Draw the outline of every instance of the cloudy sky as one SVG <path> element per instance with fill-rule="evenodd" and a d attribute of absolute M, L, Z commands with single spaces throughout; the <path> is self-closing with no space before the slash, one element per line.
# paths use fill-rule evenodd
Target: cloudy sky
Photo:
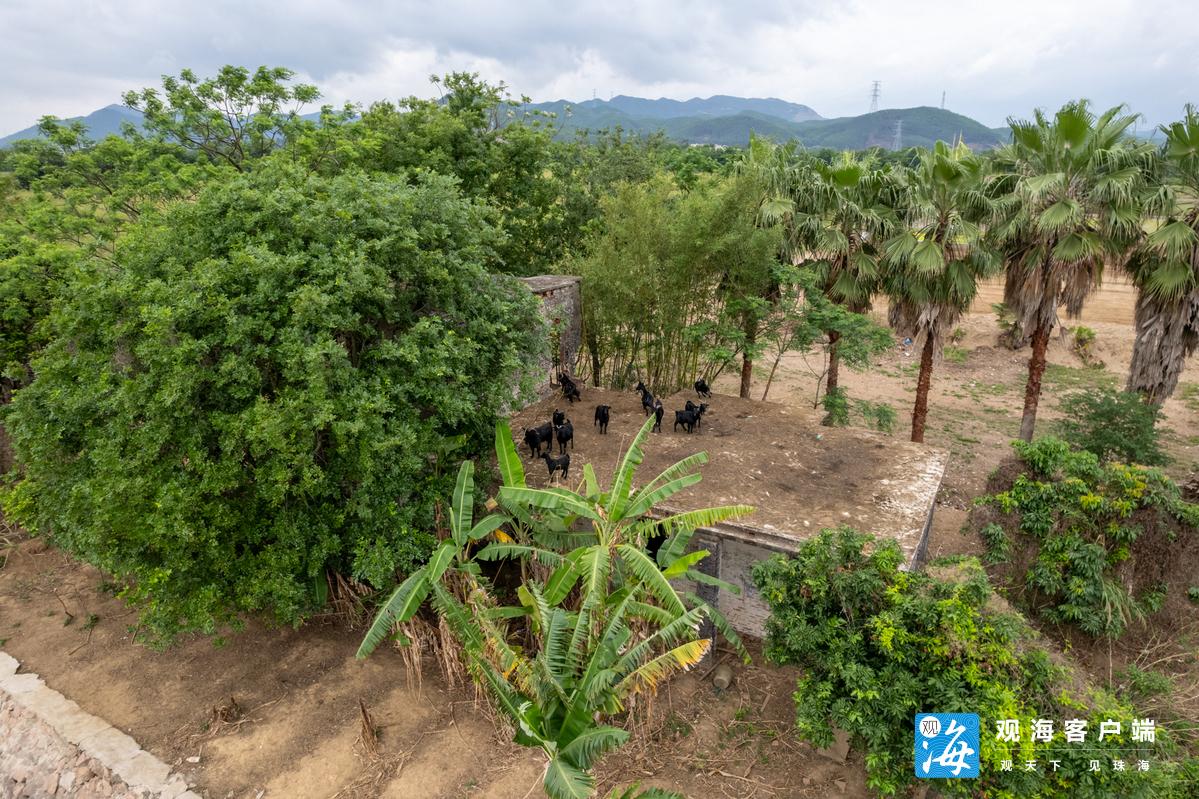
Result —
<path fill-rule="evenodd" d="M 432 96 L 427 76 L 452 70 L 471 70 L 536 100 L 605 98 L 613 94 L 680 98 L 718 94 L 772 96 L 810 105 L 823 116 L 852 115 L 868 111 L 871 80 L 882 81 L 882 107 L 939 105 L 944 90 L 947 107 L 992 125 L 1081 95 L 1104 106 L 1126 101 L 1152 125 L 1176 117 L 1185 101 L 1199 102 L 1199 3 L 1194 0 L 962 0 L 936 3 L 905 0 L 622 2 L 547 2 L 355 0 L 156 2 L 133 0 L 0 0 L 0 135 L 28 126 L 42 114 L 80 115 L 117 101 L 125 90 L 157 84 L 160 75 L 189 67 L 206 76 L 224 63 L 285 65 L 319 86 L 328 102 L 363 102 L 412 95 Z"/>

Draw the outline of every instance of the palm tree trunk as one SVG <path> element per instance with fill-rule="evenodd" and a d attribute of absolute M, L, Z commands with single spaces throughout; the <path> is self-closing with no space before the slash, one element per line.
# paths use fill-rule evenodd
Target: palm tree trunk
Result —
<path fill-rule="evenodd" d="M 1036 416 L 1042 384 L 1042 379 L 1046 364 L 1046 354 L 1049 341 L 1051 325 L 1040 322 L 1032 334 L 1032 353 L 1030 357 L 1023 414 L 1020 431 L 1020 438 L 1028 443 L 1032 440 L 1035 428 Z"/>
<path fill-rule="evenodd" d="M 934 338 L 930 330 L 926 335 L 922 354 L 915 401 L 912 418 L 911 442 L 923 443 L 928 409 L 928 397 L 931 386 L 931 374 L 933 366 L 934 352 Z"/>
<path fill-rule="evenodd" d="M 829 340 L 829 364 L 825 389 L 826 394 L 834 392 L 839 386 L 839 361 L 837 343 L 842 335 L 836 331 L 830 331 L 827 333 Z"/>

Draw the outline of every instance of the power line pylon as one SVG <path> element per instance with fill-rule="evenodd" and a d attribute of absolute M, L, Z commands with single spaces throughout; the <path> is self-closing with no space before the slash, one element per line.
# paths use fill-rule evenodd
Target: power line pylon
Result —
<path fill-rule="evenodd" d="M 881 81 L 875 80 L 872 84 L 870 112 L 872 113 L 878 111 L 881 92 Z"/>

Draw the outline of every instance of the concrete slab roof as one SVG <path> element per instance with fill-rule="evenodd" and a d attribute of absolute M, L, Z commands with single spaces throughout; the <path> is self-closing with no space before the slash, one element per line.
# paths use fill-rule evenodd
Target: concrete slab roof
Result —
<path fill-rule="evenodd" d="M 920 557 L 926 529 L 948 458 L 948 452 L 865 430 L 823 427 L 813 411 L 772 403 L 714 394 L 701 430 L 693 434 L 672 430 L 675 409 L 683 410 L 686 400 L 700 401 L 692 392 L 681 392 L 664 400 L 663 432 L 651 434 L 635 483 L 641 486 L 677 460 L 699 451 L 706 451 L 710 460 L 700 469 L 703 481 L 673 496 L 659 511 L 665 513 L 716 505 L 747 504 L 755 507 L 753 514 L 718 526 L 716 532 L 782 551 L 790 551 L 823 528 L 844 524 L 897 541 L 910 564 Z M 547 485 L 547 470 L 542 462 L 532 462 L 521 429 L 550 422 L 553 409 L 563 409 L 572 421 L 575 436 L 568 485 L 581 483 L 583 463 L 591 463 L 602 486 L 607 486 L 621 454 L 645 419 L 638 394 L 582 387 L 583 401 L 569 406 L 560 396 L 540 401 L 513 415 L 512 426 L 531 486 Z M 603 437 L 593 425 L 595 405 L 611 405 L 609 433 Z"/>

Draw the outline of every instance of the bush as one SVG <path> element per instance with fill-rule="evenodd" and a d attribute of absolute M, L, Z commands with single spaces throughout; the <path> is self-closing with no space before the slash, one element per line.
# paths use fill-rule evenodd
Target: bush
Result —
<path fill-rule="evenodd" d="M 1059 726 L 1055 742 L 1032 742 L 1028 720 L 1086 718 L 1094 731 L 1102 719 L 1122 720 L 1126 731 L 1136 710 L 1116 697 L 1100 690 L 1077 692 L 1065 667 L 1055 665 L 1019 616 L 994 609 L 989 584 L 978 562 L 967 560 L 931 576 L 900 571 L 903 558 L 897 545 L 847 528 L 827 530 L 805 543 L 793 558 L 777 556 L 754 567 L 754 581 L 772 610 L 767 623 L 766 655 L 776 663 L 796 664 L 803 672 L 794 695 L 799 735 L 817 747 L 831 744 L 834 726 L 849 732 L 852 745 L 864 751 L 869 787 L 883 796 L 902 794 L 919 784 L 913 770 L 913 717 L 922 712 L 979 713 L 981 725 L 981 773 L 978 779 L 937 780 L 939 795 L 966 797 L 1167 797 L 1187 795 L 1181 766 L 1167 759 L 1175 750 L 1159 726 L 1155 744 L 1134 744 L 1127 735 L 1100 741 L 1090 736 L 1086 747 L 1063 745 Z M 1151 759 L 1151 772 L 1087 771 L 1091 758 Z M 1018 742 L 999 741 L 994 733 L 998 719 L 1019 719 L 1024 733 Z M 1041 761 L 1038 771 L 1025 771 L 1022 764 L 1029 760 Z M 1047 766 L 1051 757 L 1061 762 L 1056 772 Z M 1004 761 L 1014 762 L 1012 771 L 1001 770 Z"/>
<path fill-rule="evenodd" d="M 280 622 L 298 623 L 323 597 L 327 569 L 339 570 L 379 587 L 423 560 L 432 545 L 434 503 L 446 486 L 441 464 L 458 441 L 477 451 L 487 443 L 496 416 L 513 398 L 512 376 L 539 354 L 545 338 L 534 298 L 512 279 L 489 276 L 482 267 L 495 234 L 484 210 L 461 197 L 450 179 L 343 176 L 325 179 L 270 161 L 131 231 L 115 269 L 102 269 L 72 288 L 52 319 L 56 336 L 34 363 L 35 381 L 17 394 L 5 417 L 24 475 L 5 499 L 9 516 L 125 582 L 124 596 L 141 606 L 143 627 L 162 640 L 182 630 L 212 631 L 248 611 L 269 610 Z"/>
<path fill-rule="evenodd" d="M 1058 423 L 1058 433 L 1074 447 L 1094 453 L 1102 461 L 1118 460 L 1127 463 L 1159 465 L 1168 461 L 1160 447 L 1156 425 L 1160 416 L 1159 407 L 1145 401 L 1135 392 L 1116 391 L 1108 388 L 1094 388 L 1085 391 L 1066 394 L 1059 406 L 1064 418 Z"/>
<path fill-rule="evenodd" d="M 978 504 L 993 507 L 1025 540 L 1020 549 L 1027 552 L 1026 573 L 1013 575 L 1014 582 L 1032 593 L 1030 604 L 1050 621 L 1073 624 L 1092 636 L 1118 637 L 1130 623 L 1158 610 L 1164 598 L 1162 583 L 1171 564 L 1161 547 L 1186 547 L 1177 537 L 1192 534 L 1199 521 L 1199 506 L 1184 502 L 1176 484 L 1156 469 L 1113 463 L 1101 465 L 1093 453 L 1074 451 L 1062 440 L 1046 437 L 1031 443 L 1019 441 L 1012 443 L 1026 470 L 1015 478 L 1010 489 L 979 499 Z M 1011 551 L 1007 535 L 996 535 L 994 522 L 980 528 L 992 562 L 1008 561 Z M 1123 570 L 1132 569 L 1141 588 L 1138 596 L 1129 589 Z M 1146 541 L 1151 548 L 1147 561 L 1136 562 L 1135 553 Z"/>

